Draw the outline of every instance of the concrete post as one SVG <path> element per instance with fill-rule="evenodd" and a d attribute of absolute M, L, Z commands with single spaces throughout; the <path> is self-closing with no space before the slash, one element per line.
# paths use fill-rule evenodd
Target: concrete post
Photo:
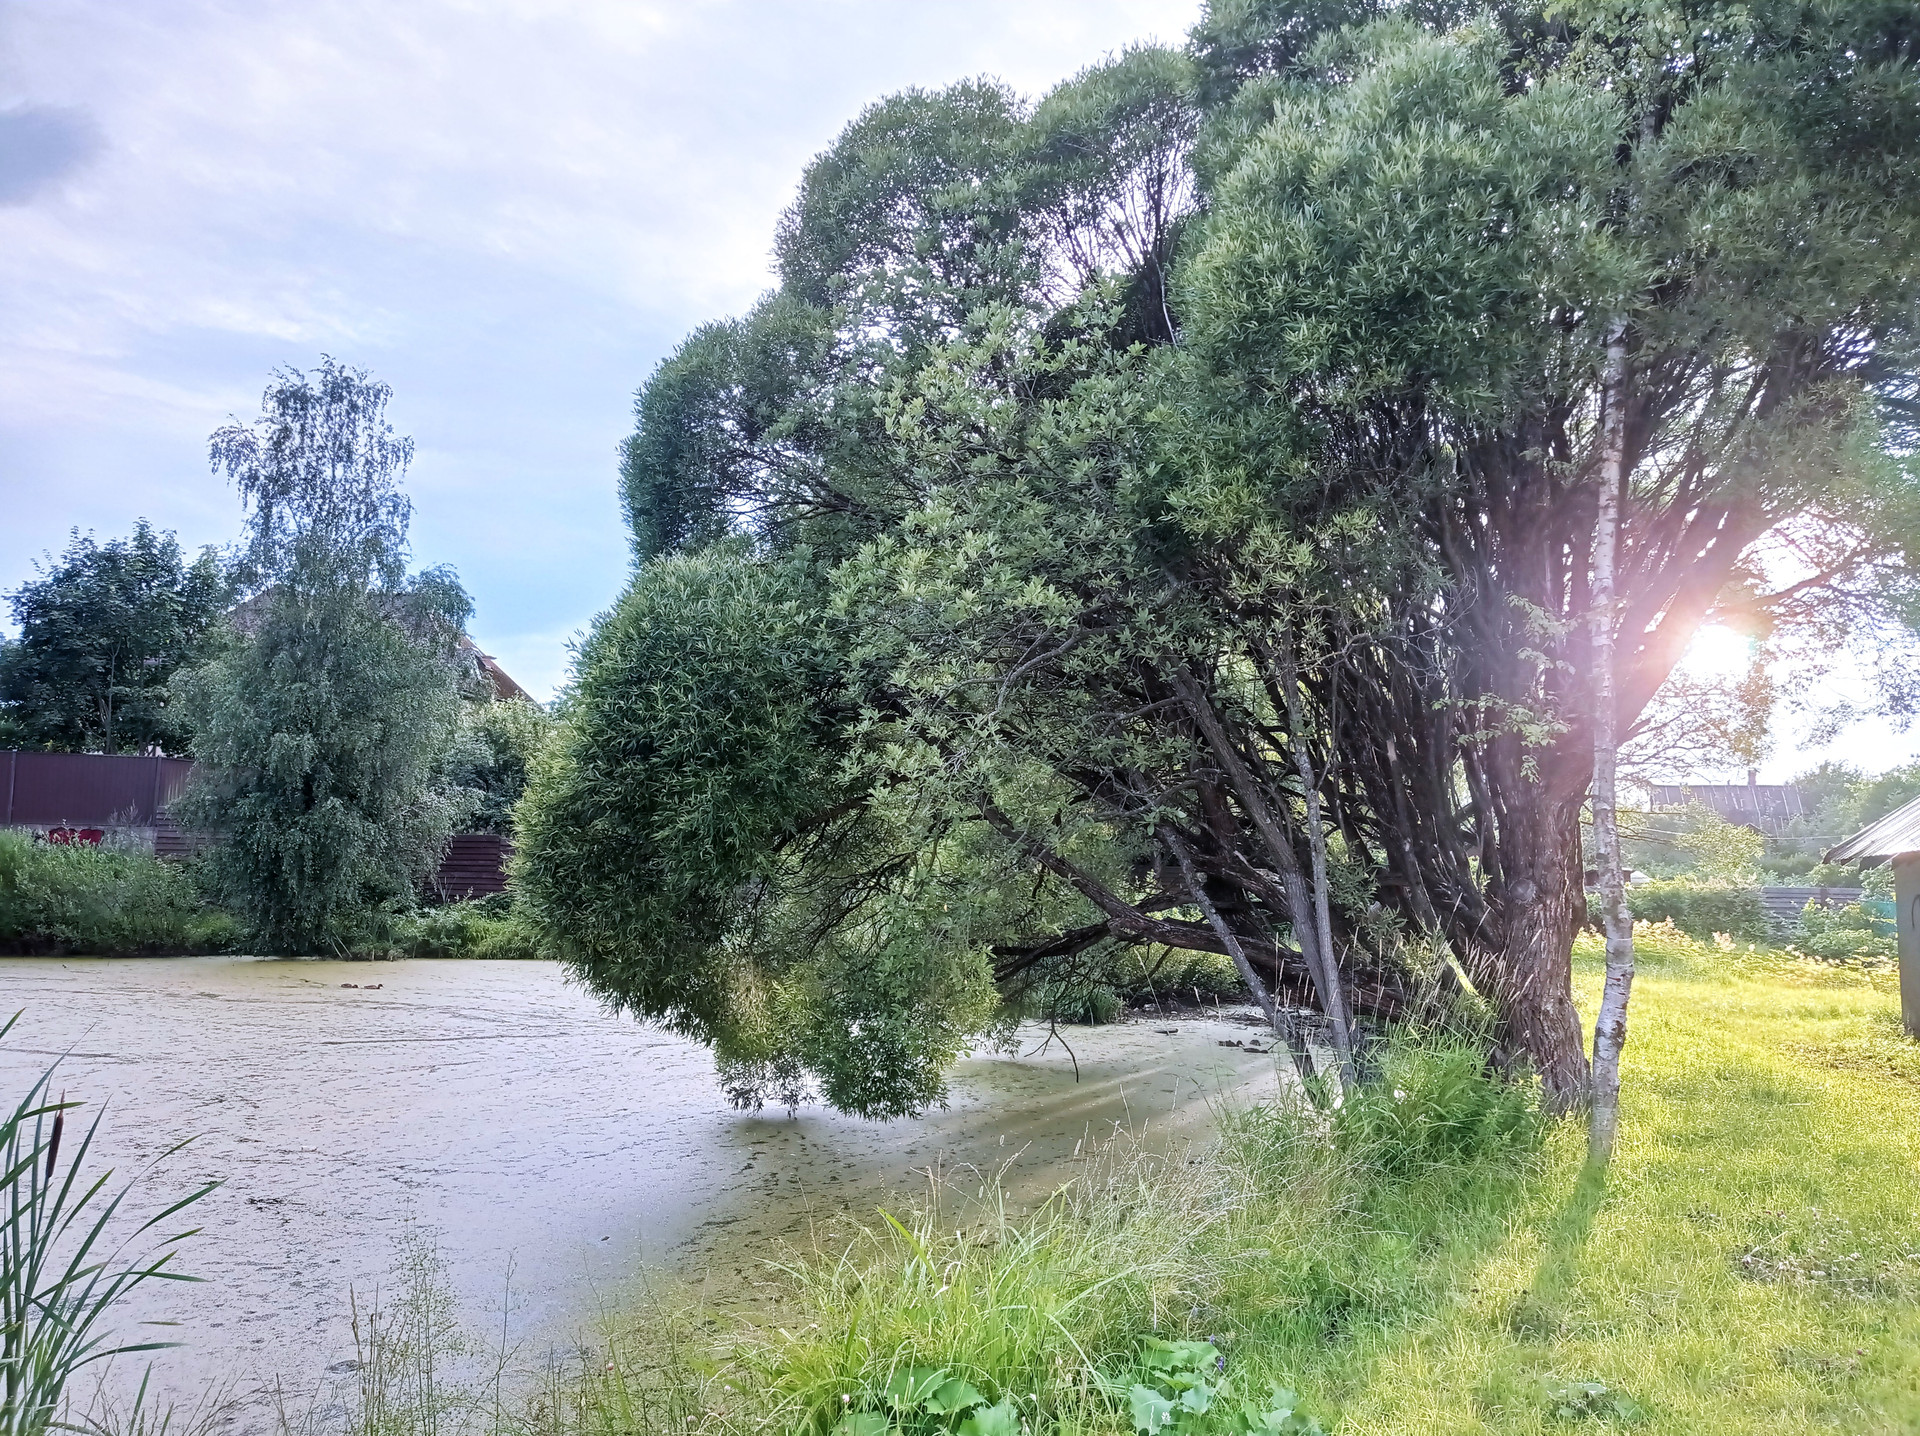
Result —
<path fill-rule="evenodd" d="M 1910 1036 L 1920 1038 L 1920 852 L 1899 854 L 1893 858 L 1897 936 L 1900 974 L 1900 988 L 1903 1026 Z"/>

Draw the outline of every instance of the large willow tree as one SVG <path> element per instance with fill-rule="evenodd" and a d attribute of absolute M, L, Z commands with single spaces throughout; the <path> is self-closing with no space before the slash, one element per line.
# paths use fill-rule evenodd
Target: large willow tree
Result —
<path fill-rule="evenodd" d="M 1920 286 L 1918 11 L 1910 4 L 1569 6 L 1538 12 L 1221 1 L 1180 53 L 1144 49 L 1079 76 L 1030 109 L 990 84 L 899 96 L 871 108 L 810 169 L 780 233 L 781 285 L 744 319 L 699 330 L 644 388 L 622 478 L 640 562 L 632 588 L 583 651 L 575 699 L 521 814 L 521 889 L 590 983 L 613 1003 L 713 1041 L 742 1100 L 807 1091 L 870 1114 L 910 1111 L 939 1096 L 941 1068 L 1027 984 L 1116 945 L 1226 952 L 1280 1021 L 1295 1003 L 1320 1008 L 1347 1078 L 1351 1026 L 1481 1001 L 1504 1048 L 1572 1103 L 1589 1080 L 1570 992 L 1570 945 L 1585 917 L 1579 823 L 1593 769 L 1593 539 L 1603 481 L 1617 500 L 1615 728 L 1630 735 L 1698 625 L 1729 613 L 1776 630 L 1898 621 L 1920 526 L 1910 466 L 1913 319 Z M 1602 463 L 1602 376 L 1613 345 L 1618 452 Z"/>

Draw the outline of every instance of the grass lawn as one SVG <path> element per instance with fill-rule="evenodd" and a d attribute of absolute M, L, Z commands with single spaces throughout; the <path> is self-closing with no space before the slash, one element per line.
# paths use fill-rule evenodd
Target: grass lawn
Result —
<path fill-rule="evenodd" d="M 1578 1133 L 1552 1133 L 1544 1166 L 1509 1210 L 1469 1205 L 1455 1234 L 1438 1231 L 1425 1304 L 1317 1351 L 1283 1339 L 1271 1355 L 1304 1390 L 1323 1394 L 1341 1432 L 1530 1432 L 1568 1429 L 1546 1391 L 1590 1380 L 1627 1395 L 1643 1414 L 1630 1422 L 1589 1394 L 1587 1424 L 1665 1433 L 1904 1432 L 1920 1430 L 1920 1045 L 1901 1037 L 1894 976 L 1723 954 L 1683 941 L 1643 940 L 1633 1006 L 1622 1142 L 1603 1194 L 1580 1188 Z M 1598 997 L 1598 947 L 1582 953 L 1582 995 Z"/>
<path fill-rule="evenodd" d="M 1603 1186 L 1582 1176 L 1583 1133 L 1571 1123 L 1541 1129 L 1516 1092 L 1486 1078 L 1467 1049 L 1400 1048 L 1384 1082 L 1333 1120 L 1300 1111 L 1229 1116 L 1219 1149 L 1164 1157 L 1109 1152 L 1035 1216 L 953 1201 L 771 1267 L 747 1318 L 701 1313 L 666 1342 L 658 1311 L 610 1338 L 566 1403 L 572 1430 L 788 1430 L 1000 1436 L 1026 1431 L 1133 1430 L 1132 1387 L 1178 1393 L 1155 1368 L 1157 1340 L 1200 1340 L 1213 1403 L 1205 1413 L 1140 1411 L 1169 1436 L 1225 1431 L 1388 1433 L 1635 1431 L 1649 1434 L 1920 1431 L 1920 1046 L 1899 1035 L 1894 977 L 1776 954 L 1726 951 L 1656 929 L 1642 933 L 1620 1150 Z M 914 1383 L 962 1379 L 981 1404 L 952 1411 Z M 1597 995 L 1599 955 L 1595 944 L 1579 953 L 1582 995 Z"/>

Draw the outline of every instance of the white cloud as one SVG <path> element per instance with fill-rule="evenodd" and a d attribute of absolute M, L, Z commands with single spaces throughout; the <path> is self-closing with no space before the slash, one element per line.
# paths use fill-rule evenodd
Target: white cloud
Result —
<path fill-rule="evenodd" d="M 274 364 L 310 365 L 325 350 L 393 382 L 395 420 L 417 437 L 415 546 L 424 562 L 454 562 L 477 597 L 483 634 L 533 672 L 537 645 L 554 646 L 612 598 L 626 566 L 614 495 L 614 445 L 630 425 L 630 393 L 692 324 L 745 307 L 769 282 L 772 229 L 807 160 L 867 103 L 897 89 L 989 73 L 1034 93 L 1136 38 L 1181 36 L 1198 0 L 951 0 L 905 6 L 886 0 L 735 0 L 731 3 L 516 0 L 334 0 L 316 5 L 200 0 L 134 7 L 105 0 L 0 1 L 0 110 L 81 116 L 98 142 L 44 182 L 28 204 L 0 208 L 0 468 L 11 519 L 0 539 L 0 587 L 12 586 L 73 524 L 115 533 L 143 513 L 195 543 L 230 537 L 238 511 L 204 460 L 204 436 L 231 413 L 249 413 Z"/>

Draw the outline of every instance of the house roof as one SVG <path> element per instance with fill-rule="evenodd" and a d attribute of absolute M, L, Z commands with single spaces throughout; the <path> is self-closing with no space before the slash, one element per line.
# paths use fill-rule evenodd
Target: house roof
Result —
<path fill-rule="evenodd" d="M 1802 792 L 1792 784 L 1707 784 L 1651 785 L 1650 802 L 1655 810 L 1681 808 L 1694 804 L 1706 807 L 1728 822 L 1753 828 L 1773 836 L 1779 836 L 1792 819 L 1806 815 L 1807 809 Z"/>
<path fill-rule="evenodd" d="M 1870 863 L 1903 854 L 1920 852 L 1920 798 L 1916 798 L 1841 842 L 1824 855 L 1827 862 L 1840 862 L 1864 859 Z"/>
<path fill-rule="evenodd" d="M 462 651 L 472 655 L 480 671 L 490 683 L 496 700 L 503 701 L 521 699 L 531 702 L 532 698 L 499 664 L 492 656 L 485 653 L 468 637 L 463 634 L 459 645 Z"/>

